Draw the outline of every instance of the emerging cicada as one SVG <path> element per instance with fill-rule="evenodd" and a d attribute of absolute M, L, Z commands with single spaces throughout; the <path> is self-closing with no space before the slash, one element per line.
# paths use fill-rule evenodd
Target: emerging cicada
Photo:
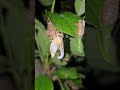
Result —
<path fill-rule="evenodd" d="M 64 56 L 64 51 L 63 38 L 63 34 L 57 31 L 56 27 L 53 25 L 50 19 L 48 19 L 47 26 L 47 33 L 50 38 L 52 42 L 50 46 L 51 57 L 53 58 L 55 55 L 58 49 L 59 50 L 60 50 L 61 55 L 57 57 L 59 58 L 57 59 L 62 59 Z"/>

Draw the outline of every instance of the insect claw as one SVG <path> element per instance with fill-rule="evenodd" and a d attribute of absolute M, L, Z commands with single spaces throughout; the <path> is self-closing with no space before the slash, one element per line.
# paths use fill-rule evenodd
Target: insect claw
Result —
<path fill-rule="evenodd" d="M 59 58 L 57 59 L 62 59 L 64 56 L 64 49 L 63 42 L 62 42 L 59 48 L 60 52 L 61 55 L 57 57 Z"/>

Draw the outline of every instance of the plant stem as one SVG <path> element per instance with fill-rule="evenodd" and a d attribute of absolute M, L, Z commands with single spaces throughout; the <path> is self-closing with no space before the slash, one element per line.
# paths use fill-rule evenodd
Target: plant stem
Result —
<path fill-rule="evenodd" d="M 48 56 L 49 58 L 48 51 L 48 42 L 46 42 L 46 62 L 47 66 L 49 63 Z"/>
<path fill-rule="evenodd" d="M 54 11 L 55 4 L 56 0 L 53 0 L 51 9 L 51 13 L 55 12 Z"/>
<path fill-rule="evenodd" d="M 60 77 L 57 78 L 61 88 L 61 90 L 65 90 L 61 80 L 58 78 Z"/>

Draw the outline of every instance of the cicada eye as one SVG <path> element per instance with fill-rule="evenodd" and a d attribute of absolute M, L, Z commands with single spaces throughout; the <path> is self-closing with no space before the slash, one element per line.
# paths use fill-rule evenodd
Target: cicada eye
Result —
<path fill-rule="evenodd" d="M 48 25 L 53 25 L 50 19 L 48 19 L 47 22 Z"/>
<path fill-rule="evenodd" d="M 63 37 L 63 34 L 59 32 L 57 35 L 59 37 Z"/>
<path fill-rule="evenodd" d="M 59 34 L 58 37 L 62 37 L 63 36 Z"/>

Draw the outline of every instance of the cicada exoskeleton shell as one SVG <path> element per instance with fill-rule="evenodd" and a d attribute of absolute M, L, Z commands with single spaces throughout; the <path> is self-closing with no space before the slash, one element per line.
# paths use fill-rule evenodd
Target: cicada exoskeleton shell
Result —
<path fill-rule="evenodd" d="M 83 37 L 85 29 L 85 20 L 79 20 L 77 25 L 78 27 L 77 33 L 78 37 Z"/>

